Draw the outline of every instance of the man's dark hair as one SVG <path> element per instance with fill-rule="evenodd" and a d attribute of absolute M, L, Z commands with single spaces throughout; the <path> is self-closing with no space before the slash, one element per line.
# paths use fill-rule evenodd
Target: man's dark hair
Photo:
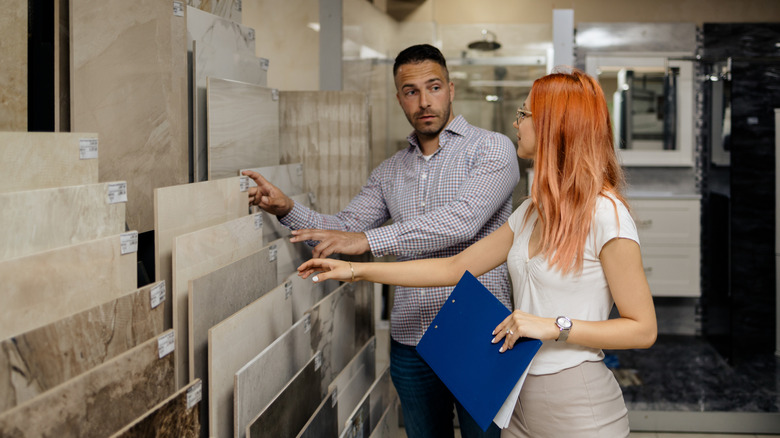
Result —
<path fill-rule="evenodd" d="M 393 74 L 394 78 L 400 65 L 408 64 L 419 63 L 426 61 L 432 61 L 437 63 L 442 66 L 444 72 L 448 80 L 448 72 L 445 59 L 440 50 L 433 46 L 428 44 L 421 44 L 408 47 L 399 53 L 395 59 L 395 62 L 393 68 Z"/>

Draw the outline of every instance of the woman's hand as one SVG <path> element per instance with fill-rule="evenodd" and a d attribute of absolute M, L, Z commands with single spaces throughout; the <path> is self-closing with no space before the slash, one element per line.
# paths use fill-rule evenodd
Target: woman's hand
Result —
<path fill-rule="evenodd" d="M 355 264 L 349 262 L 327 258 L 317 258 L 307 261 L 298 267 L 298 275 L 304 279 L 315 273 L 319 273 L 313 277 L 313 282 L 321 282 L 325 280 L 330 279 L 347 282 L 355 280 L 354 270 Z"/>
<path fill-rule="evenodd" d="M 526 337 L 543 340 L 554 340 L 558 338 L 559 332 L 553 318 L 543 318 L 519 310 L 515 310 L 503 321 L 499 324 L 493 332 L 494 337 L 492 343 L 499 343 L 503 338 L 504 344 L 499 351 L 502 352 L 513 348 L 518 339 Z"/>

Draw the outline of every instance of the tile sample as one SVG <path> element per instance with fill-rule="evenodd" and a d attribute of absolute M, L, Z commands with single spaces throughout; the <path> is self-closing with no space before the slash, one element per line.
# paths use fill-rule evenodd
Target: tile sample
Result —
<path fill-rule="evenodd" d="M 341 284 L 336 280 L 327 280 L 324 282 L 314 283 L 310 278 L 304 279 L 298 276 L 297 273 L 293 273 L 286 279 L 292 283 L 292 317 L 293 321 L 297 321 L 303 317 L 313 306 L 327 295 L 335 290 Z"/>
<path fill-rule="evenodd" d="M 139 416 L 174 392 L 173 369 L 173 357 L 170 353 L 160 358 L 159 338 L 152 338 L 146 342 L 91 370 L 54 388 L 27 402 L 0 414 L 0 436 L 50 436 L 65 437 L 108 436 Z M 160 336 L 172 336 L 174 331 L 170 330 Z"/>
<path fill-rule="evenodd" d="M 337 409 L 338 403 L 335 399 L 336 393 L 329 393 L 322 401 L 315 412 L 296 437 L 299 438 L 338 438 Z"/>
<path fill-rule="evenodd" d="M 397 395 L 391 395 L 391 400 L 372 432 L 369 438 L 393 438 L 397 436 L 399 427 L 398 424 L 398 411 L 399 407 L 397 401 Z"/>
<path fill-rule="evenodd" d="M 128 182 L 127 222 L 130 228 L 143 232 L 155 229 L 152 205 L 154 189 L 188 182 L 188 142 L 186 17 L 175 14 L 171 2 L 152 0 L 72 0 L 70 4 L 71 104 L 71 131 L 96 132 L 100 134 L 99 181 L 124 180 Z"/>
<path fill-rule="evenodd" d="M 242 2 L 241 0 L 187 0 L 187 5 L 216 15 L 222 18 L 232 20 L 237 22 L 241 22 Z"/>
<path fill-rule="evenodd" d="M 318 211 L 327 214 L 334 214 L 344 208 L 366 182 L 369 170 L 368 146 L 369 141 L 369 109 L 366 95 L 360 92 L 342 91 L 280 91 L 279 107 L 281 164 L 303 163 L 305 178 L 305 191 L 313 193 L 319 201 Z"/>
<path fill-rule="evenodd" d="M 277 239 L 291 235 L 290 229 L 289 229 L 281 224 L 275 215 L 270 214 L 264 211 L 260 211 L 263 215 L 264 235 L 264 241 L 270 243 Z M 301 194 L 290 196 L 290 197 L 294 202 L 299 203 L 309 208 L 313 208 L 311 200 L 311 196 L 308 192 Z"/>
<path fill-rule="evenodd" d="M 345 367 L 327 388 L 336 394 L 338 405 L 337 415 L 338 433 L 341 434 L 351 414 L 371 386 L 375 379 L 376 365 L 376 338 L 371 338 Z"/>
<path fill-rule="evenodd" d="M 270 260 L 270 251 L 267 247 L 246 257 L 189 282 L 189 357 L 190 379 L 199 378 L 204 381 L 203 401 L 201 408 L 201 420 L 204 425 L 208 424 L 209 395 L 207 389 L 209 384 L 208 377 L 208 330 L 262 296 L 278 285 L 276 274 L 276 262 Z"/>
<path fill-rule="evenodd" d="M 172 253 L 173 239 L 177 236 L 248 215 L 248 193 L 242 190 L 241 176 L 232 178 L 160 188 L 154 191 L 155 266 L 156 281 L 165 280 L 167 284 L 172 284 Z M 166 327 L 172 327 L 172 311 L 166 311 Z M 165 299 L 171 302 L 170 291 Z"/>
<path fill-rule="evenodd" d="M 169 305 L 173 307 L 173 328 L 181 334 L 175 354 L 177 387 L 183 387 L 189 380 L 189 354 L 189 337 L 183 335 L 188 333 L 188 281 L 197 278 L 258 251 L 265 246 L 262 237 L 262 217 L 260 213 L 231 220 L 195 231 L 177 236 L 173 239 L 172 258 L 172 298 Z"/>
<path fill-rule="evenodd" d="M 352 412 L 348 417 L 343 431 L 340 435 L 341 438 L 346 438 L 367 437 L 373 432 L 390 402 L 390 398 L 394 395 L 394 389 L 390 378 L 389 367 L 386 367 L 379 375 Z"/>
<path fill-rule="evenodd" d="M 288 276 L 297 272 L 297 267 L 306 261 L 312 258 L 312 248 L 304 242 L 300 242 L 294 243 L 290 241 L 288 237 L 283 237 L 274 241 L 269 245 L 272 251 L 275 251 L 277 262 L 277 278 L 282 279 L 287 278 Z"/>
<path fill-rule="evenodd" d="M 243 82 L 229 80 L 212 77 L 207 77 L 207 138 L 208 180 L 235 176 L 241 168 L 278 165 L 280 156 L 279 143 L 279 107 L 278 90 Z"/>
<path fill-rule="evenodd" d="M 274 398 L 294 376 L 313 356 L 310 346 L 310 318 L 306 317 L 299 320 L 289 329 L 264 350 L 236 372 L 234 380 L 234 430 L 241 438 L 245 436 L 247 426 L 268 406 Z"/>
<path fill-rule="evenodd" d="M 210 436 L 233 436 L 233 406 L 234 376 L 236 372 L 292 326 L 292 282 L 288 281 L 283 283 L 213 327 L 208 332 L 208 407 Z"/>
<path fill-rule="evenodd" d="M 120 183 L 114 182 L 5 193 L 0 193 L 0 203 L 3 207 L 0 211 L 0 241 L 5 243 L 0 247 L 0 260 L 24 256 L 52 249 L 122 233 L 125 229 L 125 202 L 113 202 L 109 197 L 109 187 Z"/>
<path fill-rule="evenodd" d="M 94 133 L 72 133 L 58 132 L 54 133 L 34 132 L 0 132 L 0 193 L 18 191 L 98 183 L 98 135 Z"/>
<path fill-rule="evenodd" d="M 188 49 L 191 54 L 192 92 L 192 155 L 194 170 L 194 181 L 205 181 L 207 176 L 206 90 L 206 77 L 216 77 L 266 86 L 267 78 L 268 60 L 255 57 L 255 30 L 237 22 L 200 10 L 196 7 L 187 7 L 187 36 L 189 44 Z"/>
<path fill-rule="evenodd" d="M 198 405 L 200 401 L 199 393 L 202 388 L 200 379 L 196 379 L 157 405 L 113 435 L 112 438 L 164 438 L 168 437 L 187 438 L 195 438 L 200 436 L 200 424 L 198 416 Z"/>
<path fill-rule="evenodd" d="M 316 357 L 312 357 L 309 361 L 274 398 L 272 402 L 252 421 L 245 431 L 247 438 L 295 438 L 315 412 L 326 394 L 318 394 L 322 386 L 323 377 Z"/>
<path fill-rule="evenodd" d="M 313 306 L 309 314 L 311 318 L 311 347 L 314 352 L 322 352 L 323 358 L 322 362 L 324 381 L 328 386 L 353 357 L 357 350 L 355 343 L 355 289 L 350 282 L 340 287 Z"/>
<path fill-rule="evenodd" d="M 24 0 L 11 0 L 3 3 L 3 12 L 0 16 L 0 57 L 3 61 L 0 67 L 0 131 L 27 131 L 28 95 L 28 1 Z"/>
<path fill-rule="evenodd" d="M 0 412 L 7 410 L 39 395 L 45 391 L 79 375 L 160 334 L 163 330 L 163 303 L 155 308 L 151 307 L 152 290 L 159 290 L 161 283 L 154 283 L 95 307 L 0 342 Z"/>
<path fill-rule="evenodd" d="M 265 179 L 278 188 L 284 193 L 289 196 L 297 195 L 304 193 L 303 184 L 303 165 L 299 163 L 290 164 L 242 169 L 241 170 L 250 170 L 261 174 Z M 249 187 L 256 187 L 254 180 L 249 179 Z"/>
<path fill-rule="evenodd" d="M 3 280 L 3 304 L 0 308 L 0 339 L 6 339 L 48 324 L 65 317 L 118 297 L 137 288 L 136 252 L 121 255 L 120 236 L 116 235 L 0 262 L 0 276 Z"/>

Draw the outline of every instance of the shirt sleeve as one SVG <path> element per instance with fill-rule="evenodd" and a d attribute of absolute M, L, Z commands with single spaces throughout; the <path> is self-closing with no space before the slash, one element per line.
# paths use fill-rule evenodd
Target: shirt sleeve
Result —
<path fill-rule="evenodd" d="M 595 251 L 595 256 L 599 255 L 604 245 L 611 240 L 615 238 L 624 238 L 633 240 L 639 243 L 639 238 L 635 223 L 626 206 L 618 200 L 612 197 L 601 196 L 598 200 L 593 226 L 594 234 Z"/>
<path fill-rule="evenodd" d="M 483 137 L 485 144 L 478 149 L 481 153 L 470 170 L 468 179 L 460 186 L 454 199 L 442 207 L 408 220 L 370 230 L 365 232 L 373 255 L 379 257 L 389 254 L 404 256 L 410 256 L 439 250 L 467 240 L 471 239 L 504 204 L 511 195 L 515 186 L 519 181 L 519 171 L 513 145 L 506 136 L 495 134 Z"/>

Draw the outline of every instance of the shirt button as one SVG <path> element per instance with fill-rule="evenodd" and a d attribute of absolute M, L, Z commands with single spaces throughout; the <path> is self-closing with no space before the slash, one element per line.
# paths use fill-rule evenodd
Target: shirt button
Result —
<path fill-rule="evenodd" d="M 425 207 L 426 203 L 425 205 L 425 202 L 421 202 L 420 206 L 423 207 Z"/>
<path fill-rule="evenodd" d="M 427 178 L 427 174 L 423 173 L 421 176 L 422 179 L 426 179 Z"/>

